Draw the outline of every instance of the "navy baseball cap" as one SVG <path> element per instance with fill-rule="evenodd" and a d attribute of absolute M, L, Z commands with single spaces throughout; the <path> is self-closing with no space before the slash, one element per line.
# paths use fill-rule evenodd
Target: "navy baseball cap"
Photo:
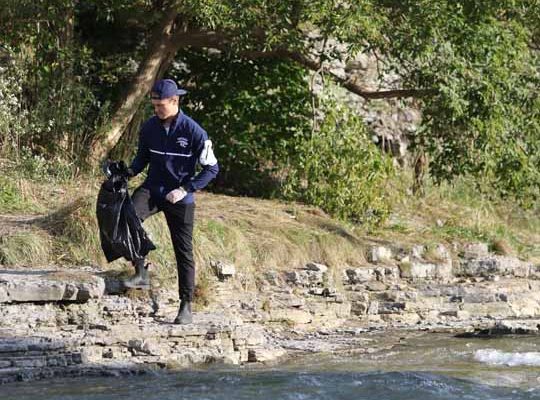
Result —
<path fill-rule="evenodd" d="M 151 93 L 151 98 L 158 100 L 164 99 L 176 96 L 181 96 L 187 94 L 187 91 L 178 87 L 174 80 L 168 79 L 164 79 L 156 82 L 152 88 Z"/>

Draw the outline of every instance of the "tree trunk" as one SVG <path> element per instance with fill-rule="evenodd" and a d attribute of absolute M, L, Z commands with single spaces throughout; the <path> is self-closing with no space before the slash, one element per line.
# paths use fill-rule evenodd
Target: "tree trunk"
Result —
<path fill-rule="evenodd" d="M 173 29 L 178 12 L 176 7 L 172 6 L 165 11 L 164 16 L 158 27 L 153 32 L 147 54 L 140 66 L 138 71 L 116 111 L 109 122 L 96 137 L 92 143 L 89 152 L 88 161 L 91 167 L 95 167 L 106 157 L 108 153 L 117 143 L 138 109 L 142 101 L 151 88 L 159 73 L 163 74 L 165 65 L 170 63 L 177 50 L 173 38 Z"/>

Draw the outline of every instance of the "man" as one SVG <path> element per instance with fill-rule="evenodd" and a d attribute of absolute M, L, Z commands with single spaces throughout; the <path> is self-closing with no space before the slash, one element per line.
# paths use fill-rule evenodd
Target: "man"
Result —
<path fill-rule="evenodd" d="M 178 324 L 187 324 L 192 322 L 191 305 L 193 298 L 195 275 L 192 240 L 195 207 L 194 192 L 203 188 L 217 175 L 219 168 L 207 133 L 193 120 L 180 110 L 180 96 L 185 95 L 186 91 L 178 88 L 174 80 L 167 79 L 156 82 L 151 91 L 151 99 L 155 115 L 143 124 L 140 133 L 138 151 L 128 171 L 131 177 L 137 175 L 149 164 L 148 175 L 143 184 L 136 189 L 132 197 L 136 212 L 142 221 L 159 211 L 163 211 L 168 225 L 177 263 L 180 305 L 178 314 L 174 322 Z M 148 266 L 143 259 L 132 261 L 137 272 L 134 276 L 124 281 L 126 287 L 132 288 L 149 289 L 149 282 Z M 197 162 L 202 168 L 199 174 L 194 174 Z"/>

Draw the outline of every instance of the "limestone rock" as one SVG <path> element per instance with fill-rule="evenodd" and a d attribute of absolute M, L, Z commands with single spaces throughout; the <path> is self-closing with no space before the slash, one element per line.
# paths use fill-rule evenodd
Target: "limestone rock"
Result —
<path fill-rule="evenodd" d="M 411 248 L 411 256 L 414 258 L 418 259 L 422 259 L 424 256 L 426 249 L 426 247 L 422 245 L 416 245 Z"/>
<path fill-rule="evenodd" d="M 400 271 L 399 267 L 395 265 L 390 265 L 392 266 L 377 267 L 375 268 L 375 272 L 379 281 L 392 283 L 397 281 L 400 277 Z"/>
<path fill-rule="evenodd" d="M 432 310 L 441 310 L 443 307 L 443 299 L 438 297 L 427 297 L 429 298 L 424 298 L 418 299 L 421 301 L 405 301 L 403 304 L 405 305 L 404 310 L 411 312 L 428 312 Z"/>
<path fill-rule="evenodd" d="M 367 290 L 372 291 L 385 291 L 388 287 L 388 285 L 382 282 L 378 281 L 373 281 L 375 282 L 369 282 L 365 285 Z"/>
<path fill-rule="evenodd" d="M 537 330 L 540 313 L 540 280 L 530 279 L 540 269 L 511 257 L 495 256 L 474 257 L 456 261 L 457 267 L 452 265 L 450 254 L 443 245 L 433 248 L 428 246 L 402 259 L 399 267 L 390 263 L 370 264 L 357 268 L 341 268 L 331 272 L 344 272 L 342 282 L 334 282 L 327 266 L 314 263 L 289 271 L 265 270 L 256 288 L 242 289 L 239 278 L 214 283 L 214 302 L 206 309 L 195 309 L 193 325 L 171 325 L 178 306 L 176 292 L 152 292 L 150 300 L 147 296 L 120 296 L 103 293 L 102 280 L 93 278 L 91 274 L 57 274 L 45 271 L 25 275 L 25 271 L 14 273 L 0 273 L 0 342 L 0 383 L 22 371 L 43 375 L 47 369 L 80 365 L 79 371 L 93 362 L 101 368 L 112 363 L 125 366 L 142 365 L 184 367 L 197 363 L 219 362 L 233 364 L 274 360 L 284 353 L 285 344 L 300 338 L 310 339 L 311 332 L 325 332 L 321 343 L 327 343 L 326 349 L 332 350 L 332 333 L 345 323 L 343 333 L 351 326 L 366 328 L 386 328 L 457 329 L 481 326 L 492 326 L 501 319 L 524 318 L 536 321 L 528 327 Z M 158 303 L 159 313 L 152 314 L 152 303 Z M 379 260 L 386 259 L 383 251 L 376 254 Z M 508 331 L 523 329 L 516 325 Z M 14 364 L 13 353 L 18 358 Z"/>
<path fill-rule="evenodd" d="M 45 271 L 40 270 L 34 271 L 8 271 L 0 271 L 0 302 L 8 303 L 13 302 L 44 302 L 67 301 L 86 301 L 92 298 L 98 298 L 104 295 L 105 291 L 105 283 L 103 278 L 83 272 L 75 272 Z"/>
<path fill-rule="evenodd" d="M 291 284 L 304 287 L 311 287 L 324 285 L 329 278 L 327 273 L 322 271 L 327 271 L 327 266 L 321 265 L 316 266 L 312 263 L 310 269 L 303 269 L 285 272 L 285 281 Z M 326 270 L 323 268 L 321 267 L 326 267 Z"/>
<path fill-rule="evenodd" d="M 514 315 L 510 307 L 507 303 L 495 302 L 490 303 L 475 304 L 471 303 L 465 303 L 460 306 L 462 310 L 470 313 L 471 317 L 476 318 L 480 317 L 493 318 L 502 318 Z"/>
<path fill-rule="evenodd" d="M 392 283 L 398 280 L 400 275 L 399 268 L 396 266 L 378 266 L 376 267 L 370 267 L 350 268 L 345 270 L 345 284 L 353 284 L 366 283 L 375 281 Z"/>
<path fill-rule="evenodd" d="M 316 287 L 318 288 L 313 288 L 309 290 L 309 294 L 326 297 L 337 297 L 338 294 L 336 289 L 327 287 L 322 288 L 320 287 Z"/>
<path fill-rule="evenodd" d="M 370 315 L 374 315 L 379 314 L 379 302 L 377 301 L 371 301 L 369 304 L 367 311 L 367 314 Z"/>
<path fill-rule="evenodd" d="M 516 317 L 523 318 L 532 318 L 537 317 L 540 313 L 540 304 L 537 299 L 527 298 L 522 298 L 511 302 L 510 304 L 510 308 Z"/>
<path fill-rule="evenodd" d="M 399 266 L 401 273 L 401 277 L 404 278 L 416 280 L 421 279 L 440 279 L 447 280 L 452 277 L 452 266 L 447 263 L 443 264 L 438 264 L 415 261 L 407 263 L 402 262 Z"/>
<path fill-rule="evenodd" d="M 530 273 L 529 278 L 532 279 L 540 280 L 540 264 L 535 264 L 537 265 L 531 265 Z M 1 295 L 0 293 L 0 297 L 1 299 Z"/>
<path fill-rule="evenodd" d="M 347 269 L 346 272 L 348 280 L 348 283 L 352 284 L 368 282 L 378 279 L 374 268 L 356 268 L 354 269 Z"/>
<path fill-rule="evenodd" d="M 416 313 L 401 313 L 397 314 L 393 313 L 383 314 L 382 319 L 391 324 L 416 325 L 420 320 L 420 316 Z"/>
<path fill-rule="evenodd" d="M 516 277 L 520 277 L 525 278 L 529 276 L 532 266 L 530 263 L 520 261 L 520 260 L 514 257 L 493 255 L 480 258 L 462 260 L 460 266 L 458 273 L 460 276 L 475 277 L 506 276 L 510 275 Z"/>
<path fill-rule="evenodd" d="M 248 362 L 266 362 L 273 361 L 279 358 L 284 356 L 286 354 L 285 350 L 280 348 L 264 347 L 258 347 L 254 348 L 248 350 Z"/>
<path fill-rule="evenodd" d="M 301 277 L 298 271 L 294 270 L 296 271 L 289 271 L 285 272 L 285 278 L 286 282 L 293 284 L 300 284 L 301 282 Z"/>
<path fill-rule="evenodd" d="M 378 311 L 379 314 L 393 314 L 398 313 L 404 310 L 405 310 L 405 303 L 389 302 L 379 302 Z"/>
<path fill-rule="evenodd" d="M 431 251 L 431 255 L 442 262 L 446 261 L 446 262 L 450 261 L 451 263 L 452 259 L 450 252 L 443 244 L 437 244 Z"/>
<path fill-rule="evenodd" d="M 5 303 L 9 302 L 9 295 L 7 289 L 7 287 L 5 286 L 0 286 L 0 303 Z M 1 285 L 1 282 L 0 284 Z"/>
<path fill-rule="evenodd" d="M 351 303 L 351 310 L 352 314 L 357 315 L 362 315 L 367 314 L 369 303 L 365 302 L 356 301 Z"/>
<path fill-rule="evenodd" d="M 390 248 L 383 246 L 373 246 L 368 249 L 367 257 L 368 261 L 374 263 L 378 263 L 387 261 L 391 260 L 392 256 L 392 252 Z"/>
<path fill-rule="evenodd" d="M 273 286 L 278 286 L 281 282 L 280 276 L 279 276 L 278 272 L 273 270 L 268 270 L 270 271 L 265 271 L 263 272 L 263 276 L 266 281 L 269 284 Z"/>
<path fill-rule="evenodd" d="M 129 349 L 135 354 L 144 355 L 159 356 L 164 354 L 164 350 L 159 344 L 156 340 L 146 339 L 135 339 L 129 341 Z"/>
<path fill-rule="evenodd" d="M 271 300 L 273 307 L 288 308 L 299 308 L 304 306 L 306 302 L 305 298 L 291 293 L 277 293 L 272 296 Z"/>
<path fill-rule="evenodd" d="M 224 280 L 233 277 L 236 273 L 236 269 L 234 265 L 232 264 L 228 264 L 221 261 L 219 261 L 215 263 L 214 262 L 213 267 L 217 276 L 220 280 Z"/>
<path fill-rule="evenodd" d="M 470 312 L 462 310 L 447 310 L 441 312 L 440 315 L 455 318 L 458 320 L 465 320 L 469 319 L 471 315 Z"/>
<path fill-rule="evenodd" d="M 306 324 L 311 323 L 313 319 L 313 315 L 309 311 L 298 309 L 270 309 L 270 321 L 277 322 L 284 322 L 289 323 L 294 325 L 301 324 Z"/>
<path fill-rule="evenodd" d="M 494 330 L 499 332 L 519 334 L 537 334 L 540 330 L 540 319 L 536 318 L 536 319 L 517 320 L 513 319 L 503 319 L 496 322 Z"/>
<path fill-rule="evenodd" d="M 325 274 L 328 272 L 328 268 L 326 265 L 313 262 L 309 262 L 311 263 L 306 264 L 306 270 L 318 272 Z"/>
<path fill-rule="evenodd" d="M 478 242 L 480 243 L 468 243 L 463 246 L 463 257 L 467 259 L 474 259 L 489 256 L 489 251 L 487 243 Z"/>

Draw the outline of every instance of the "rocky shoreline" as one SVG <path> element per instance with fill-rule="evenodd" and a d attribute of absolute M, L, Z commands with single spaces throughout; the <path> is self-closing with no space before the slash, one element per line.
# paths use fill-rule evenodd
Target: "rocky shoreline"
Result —
<path fill-rule="evenodd" d="M 246 290 L 233 265 L 217 262 L 213 265 L 214 279 L 211 283 L 212 303 L 203 310 L 195 311 L 195 324 L 183 326 L 171 324 L 178 307 L 174 291 L 155 288 L 147 296 L 124 292 L 118 280 L 107 276 L 98 269 L 90 267 L 67 270 L 30 268 L 0 269 L 0 383 L 64 376 L 133 374 L 155 369 L 172 370 L 212 363 L 236 364 L 277 362 L 285 358 L 307 353 L 370 353 L 391 349 L 419 332 L 445 332 L 462 335 L 537 334 L 540 326 L 540 267 L 516 258 L 491 254 L 484 243 L 473 243 L 451 252 L 443 246 L 416 246 L 408 250 L 379 246 L 368 249 L 366 265 L 333 269 L 315 262 L 294 270 L 266 270 L 258 280 L 256 289 Z"/>

